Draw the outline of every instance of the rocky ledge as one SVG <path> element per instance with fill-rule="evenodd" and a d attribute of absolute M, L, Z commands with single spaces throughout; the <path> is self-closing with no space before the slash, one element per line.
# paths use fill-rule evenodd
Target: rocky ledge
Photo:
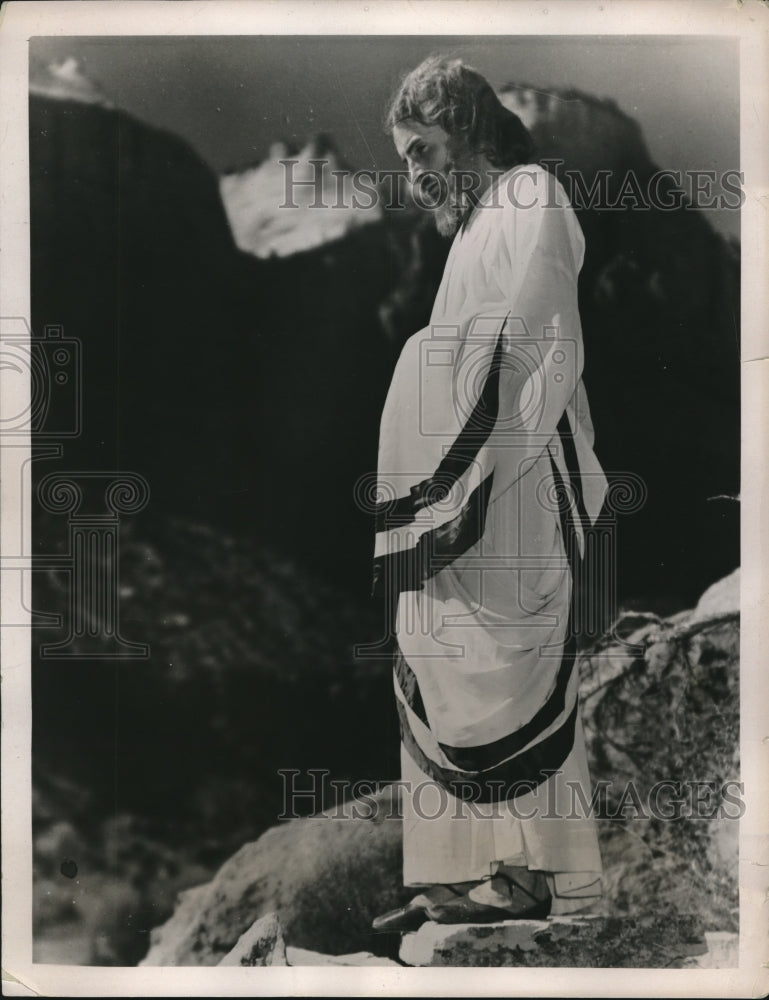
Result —
<path fill-rule="evenodd" d="M 636 611 L 622 615 L 611 635 L 581 655 L 583 713 L 593 781 L 610 785 L 598 815 L 605 890 L 600 910 L 593 916 L 482 925 L 425 926 L 403 939 L 371 933 L 372 917 L 404 904 L 414 892 L 402 887 L 402 827 L 396 786 L 387 786 L 371 797 L 273 827 L 228 860 L 210 882 L 183 892 L 172 918 L 151 932 L 151 946 L 142 966 L 213 966 L 225 959 L 232 964 L 386 964 L 397 957 L 406 965 L 492 965 L 674 968 L 735 966 L 738 925 L 736 800 L 723 799 L 722 789 L 739 789 L 739 571 L 711 586 L 695 608 L 666 619 Z M 644 810 L 657 781 L 681 784 L 681 811 L 667 822 Z M 713 787 L 712 815 L 689 814 L 684 792 L 693 777 L 707 776 Z M 632 783 L 639 797 L 630 815 L 622 807 L 621 790 Z M 254 929 L 255 922 L 277 916 L 285 945 L 269 945 L 277 936 L 277 922 Z"/>
<path fill-rule="evenodd" d="M 556 917 L 545 920 L 512 920 L 489 924 L 442 925 L 429 921 L 416 931 L 402 936 L 398 962 L 366 951 L 343 955 L 329 955 L 286 945 L 278 917 L 273 912 L 257 920 L 240 938 L 233 949 L 218 963 L 222 966 L 340 966 L 493 967 L 692 968 L 730 968 L 738 966 L 737 934 L 702 931 L 702 921 L 694 915 L 662 915 L 640 919 L 586 915 Z"/>
<path fill-rule="evenodd" d="M 714 967 L 713 962 L 737 965 L 736 945 L 737 935 L 730 935 L 736 948 L 732 954 L 723 942 L 708 941 L 699 917 L 692 915 L 666 914 L 647 918 L 611 917 L 596 915 L 552 917 L 546 920 L 512 920 L 489 924 L 442 925 L 428 921 L 415 932 L 403 935 L 399 956 L 404 965 L 415 966 L 650 968 Z"/>

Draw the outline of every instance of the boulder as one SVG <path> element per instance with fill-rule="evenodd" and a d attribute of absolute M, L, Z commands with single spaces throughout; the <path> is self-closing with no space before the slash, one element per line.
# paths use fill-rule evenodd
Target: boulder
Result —
<path fill-rule="evenodd" d="M 381 205 L 371 197 L 365 198 L 362 204 L 353 187 L 352 171 L 330 137 L 319 134 L 297 153 L 282 142 L 273 145 L 267 158 L 260 164 L 227 173 L 220 180 L 222 198 L 236 244 L 240 249 L 257 257 L 285 257 L 343 238 L 353 229 L 380 220 L 382 215 Z"/>
<path fill-rule="evenodd" d="M 199 941 L 202 930 L 200 915 L 209 893 L 209 883 L 188 889 L 179 893 L 175 910 L 167 922 L 151 931 L 149 953 L 139 965 L 178 966 L 189 964 L 205 964 L 188 961 L 190 941 Z M 222 958 L 227 951 L 222 950 L 221 954 Z M 216 964 L 215 960 L 206 964 Z M 233 939 L 233 946 L 237 939 Z"/>
<path fill-rule="evenodd" d="M 740 571 L 739 566 L 735 571 L 711 585 L 702 595 L 691 615 L 692 621 L 701 621 L 717 616 L 738 615 L 740 611 Z"/>
<path fill-rule="evenodd" d="M 231 950 L 244 932 L 259 918 L 270 913 L 278 913 L 287 943 L 296 947 L 329 954 L 344 954 L 386 946 L 386 941 L 370 932 L 371 919 L 377 914 L 403 904 L 413 894 L 402 887 L 401 823 L 395 798 L 387 791 L 369 800 L 375 802 L 370 819 L 355 816 L 356 799 L 341 809 L 273 827 L 255 842 L 246 845 L 225 863 L 211 882 L 184 894 L 172 919 L 152 932 L 150 950 L 141 964 L 147 966 L 184 965 L 215 965 Z"/>
<path fill-rule="evenodd" d="M 607 793 L 599 808 L 605 896 L 613 914 L 628 915 L 645 911 L 651 897 L 662 907 L 702 914 L 707 931 L 738 931 L 737 840 L 741 801 L 739 775 L 739 569 L 707 589 L 694 609 L 665 619 L 628 613 L 616 624 L 612 635 L 582 655 L 582 711 L 593 784 L 607 782 Z M 631 785 L 638 797 L 618 816 L 624 793 Z"/>

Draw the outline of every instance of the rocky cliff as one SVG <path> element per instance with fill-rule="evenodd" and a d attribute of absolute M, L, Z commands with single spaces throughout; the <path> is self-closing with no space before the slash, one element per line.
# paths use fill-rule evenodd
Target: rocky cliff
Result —
<path fill-rule="evenodd" d="M 292 150 L 284 143 L 275 143 L 265 160 L 253 167 L 225 174 L 221 179 L 221 194 L 235 240 L 240 249 L 257 257 L 287 256 L 340 239 L 356 228 L 382 220 L 382 207 L 372 196 L 357 197 L 352 182 L 352 170 L 328 136 L 321 135 L 314 138 L 301 151 Z"/>
<path fill-rule="evenodd" d="M 739 658 L 739 573 L 710 588 L 696 608 L 667 620 L 619 621 L 615 639 L 583 655 L 582 692 L 593 783 L 608 782 L 612 790 L 597 812 L 605 872 L 604 916 L 633 918 L 640 929 L 652 915 L 669 923 L 693 918 L 707 930 L 737 931 L 737 820 L 740 809 L 720 795 L 727 782 L 738 780 Z M 145 965 L 216 965 L 258 917 L 277 912 L 288 945 L 323 952 L 386 951 L 382 938 L 368 932 L 371 917 L 403 902 L 411 893 L 401 888 L 401 836 L 396 799 L 390 788 L 377 797 L 274 827 L 235 854 L 209 882 L 183 894 L 169 923 L 154 931 Z M 661 780 L 678 784 L 679 809 L 650 807 L 650 790 Z M 713 785 L 706 815 L 692 814 L 686 788 L 693 780 Z M 647 951 L 632 964 L 654 964 L 654 955 Z M 663 949 L 658 955 L 660 966 L 670 958 Z M 622 807 L 630 781 L 635 791 Z M 671 813 L 668 820 L 655 818 L 655 811 Z M 613 959 L 622 958 L 618 938 Z M 476 964 L 489 964 L 476 954 Z"/>
<path fill-rule="evenodd" d="M 214 175 L 182 140 L 139 122 L 122 111 L 79 100 L 35 94 L 30 95 L 30 165 L 32 330 L 39 337 L 50 323 L 81 343 L 82 435 L 66 444 L 66 468 L 134 470 L 146 476 L 159 503 L 193 502 L 204 492 L 211 503 L 210 476 L 224 493 L 233 487 L 233 469 L 238 443 L 231 430 L 243 421 L 240 353 L 244 327 L 237 289 L 238 254 L 232 239 Z"/>

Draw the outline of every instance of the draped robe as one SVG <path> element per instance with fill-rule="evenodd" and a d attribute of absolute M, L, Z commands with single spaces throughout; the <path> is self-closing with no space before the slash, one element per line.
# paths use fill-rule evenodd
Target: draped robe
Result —
<path fill-rule="evenodd" d="M 583 347 L 576 286 L 585 248 L 581 229 L 560 182 L 541 167 L 525 164 L 507 172 L 489 187 L 453 241 L 429 324 L 406 342 L 397 364 L 382 415 L 378 465 L 374 580 L 384 597 L 395 641 L 394 687 L 401 729 L 404 791 L 404 881 L 408 885 L 466 881 L 492 873 L 501 861 L 548 872 L 555 896 L 597 894 L 601 867 L 594 822 L 584 807 L 591 793 L 579 714 L 575 638 L 576 568 L 605 495 L 606 481 L 593 451 L 593 430 L 582 380 Z"/>

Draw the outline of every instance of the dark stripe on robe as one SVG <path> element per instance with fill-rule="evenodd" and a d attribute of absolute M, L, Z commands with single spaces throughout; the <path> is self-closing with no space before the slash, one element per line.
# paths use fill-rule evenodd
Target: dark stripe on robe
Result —
<path fill-rule="evenodd" d="M 393 553 L 380 556 L 374 562 L 374 590 L 384 583 L 392 601 L 401 591 L 421 591 L 423 582 L 450 564 L 475 544 L 481 537 L 485 528 L 488 503 L 493 481 L 493 471 L 472 493 L 458 515 L 448 522 L 422 534 L 413 547 Z"/>
<path fill-rule="evenodd" d="M 406 661 L 400 648 L 396 645 L 394 671 L 400 689 L 409 707 L 426 727 L 430 729 L 424 704 L 416 676 Z"/>
<path fill-rule="evenodd" d="M 475 771 L 491 767 L 522 749 L 553 723 L 566 707 L 566 694 L 575 664 L 576 642 L 569 629 L 554 687 L 548 698 L 531 720 L 512 733 L 490 743 L 469 747 L 460 747 L 439 743 L 441 749 L 449 761 L 458 768 Z M 429 729 L 426 712 L 416 676 L 398 648 L 396 655 L 395 673 L 401 691 L 408 706 Z"/>
<path fill-rule="evenodd" d="M 570 481 L 575 497 L 577 509 L 583 531 L 585 535 L 591 523 L 585 507 L 581 473 L 573 435 L 566 411 L 564 411 L 557 428 L 563 450 L 564 458 Z"/>
<path fill-rule="evenodd" d="M 574 585 L 580 574 L 576 570 L 580 559 L 569 496 L 563 480 L 551 454 L 550 461 L 556 492 L 563 543 L 572 579 L 572 591 L 561 662 L 551 694 L 530 721 L 514 732 L 493 742 L 473 747 L 455 747 L 445 744 L 439 744 L 447 759 L 455 766 L 469 773 L 490 772 L 500 768 L 511 770 L 512 762 L 502 763 L 520 751 L 553 723 L 565 709 L 569 681 L 576 666 L 576 641 L 573 628 L 573 614 L 576 598 Z M 398 648 L 396 658 L 396 677 L 407 704 L 428 729 L 430 728 L 416 676 Z M 408 751 L 413 746 L 421 758 L 427 759 L 416 743 L 410 729 L 405 711 L 400 703 L 398 707 L 402 730 L 402 740 Z M 536 781 L 536 775 L 524 774 L 517 780 Z M 514 760 L 526 760 L 531 751 L 526 751 Z M 561 742 L 556 740 L 551 746 L 557 746 L 560 754 Z M 563 726 L 557 732 L 569 732 Z M 429 774 L 419 761 L 415 759 L 418 765 Z"/>
<path fill-rule="evenodd" d="M 383 502 L 375 506 L 375 523 L 377 532 L 410 523 L 421 509 L 446 498 L 455 484 L 470 466 L 487 440 L 498 416 L 499 400 L 499 381 L 502 357 L 502 334 L 500 334 L 481 394 L 467 421 L 443 458 L 434 474 L 411 488 L 409 496 Z"/>
<path fill-rule="evenodd" d="M 608 561 L 612 557 L 606 554 L 606 534 L 599 528 L 595 529 L 585 507 L 582 479 L 572 431 L 565 412 L 558 426 L 565 461 L 574 495 L 582 529 L 584 556 L 580 552 L 573 528 L 569 537 L 569 545 L 578 556 L 578 573 L 572 575 L 576 585 L 576 595 L 572 605 L 572 615 L 576 634 L 597 639 L 611 626 L 613 602 L 609 600 L 608 587 L 612 571 Z"/>
<path fill-rule="evenodd" d="M 398 699 L 397 704 L 403 745 L 418 767 L 429 777 L 441 785 L 451 794 L 466 801 L 486 803 L 506 801 L 527 793 L 545 782 L 563 766 L 573 747 L 578 706 L 578 700 L 563 724 L 551 734 L 527 750 L 490 769 L 479 772 L 450 770 L 441 766 L 429 758 L 418 744 L 410 726 L 405 707 Z"/>
<path fill-rule="evenodd" d="M 564 710 L 566 706 L 566 692 L 575 664 L 576 644 L 573 635 L 567 633 L 563 654 L 553 690 L 543 705 L 530 721 L 514 732 L 493 742 L 473 747 L 456 747 L 440 744 L 441 749 L 452 764 L 465 770 L 484 770 L 520 751 L 553 723 Z"/>

